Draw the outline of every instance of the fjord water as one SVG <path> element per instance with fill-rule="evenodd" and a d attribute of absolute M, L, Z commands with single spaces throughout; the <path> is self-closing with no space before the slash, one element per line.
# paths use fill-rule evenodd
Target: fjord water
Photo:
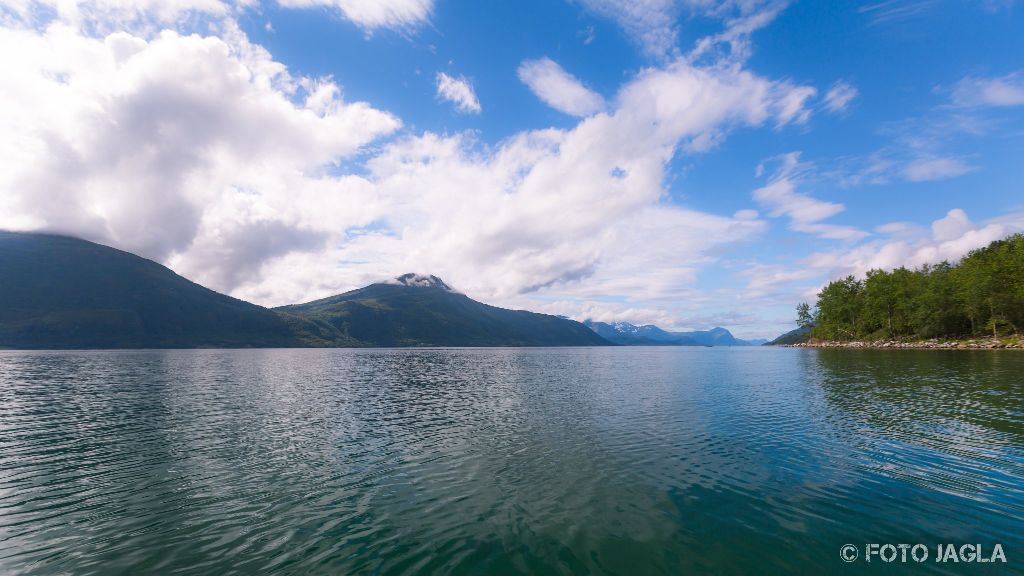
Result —
<path fill-rule="evenodd" d="M 232 573 L 329 574 L 535 574 L 826 573 L 870 568 L 862 561 L 847 566 L 838 555 L 845 543 L 925 543 L 933 552 L 937 543 L 1003 544 L 1008 565 L 976 565 L 974 573 L 1005 573 L 1024 568 L 1024 354 L 1012 351 L 872 351 L 745 348 L 577 348 L 573 349 L 233 350 L 65 352 L 0 352 L 0 574 Z M 965 566 L 931 562 L 909 566 L 914 573 L 961 572 Z"/>

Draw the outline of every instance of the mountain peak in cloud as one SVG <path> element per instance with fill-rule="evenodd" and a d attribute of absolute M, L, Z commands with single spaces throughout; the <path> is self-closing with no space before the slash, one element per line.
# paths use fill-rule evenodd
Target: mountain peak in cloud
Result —
<path fill-rule="evenodd" d="M 438 276 L 413 273 L 405 273 L 387 282 L 390 284 L 396 284 L 421 288 L 439 288 L 451 292 L 455 291 L 441 279 Z"/>

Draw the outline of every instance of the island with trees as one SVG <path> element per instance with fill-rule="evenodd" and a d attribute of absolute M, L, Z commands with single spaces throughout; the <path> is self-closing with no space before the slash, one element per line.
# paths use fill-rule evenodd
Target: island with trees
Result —
<path fill-rule="evenodd" d="M 798 342 L 777 342 L 786 345 L 831 347 L 988 348 L 1024 348 L 1024 234 L 1018 233 L 971 252 L 955 264 L 946 261 L 914 269 L 870 270 L 864 278 L 849 276 L 830 282 L 818 294 L 816 304 L 801 303 L 797 306 Z"/>

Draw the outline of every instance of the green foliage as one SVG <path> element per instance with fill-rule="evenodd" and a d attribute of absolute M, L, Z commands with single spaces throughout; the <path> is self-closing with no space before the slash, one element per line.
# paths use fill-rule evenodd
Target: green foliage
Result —
<path fill-rule="evenodd" d="M 944 262 L 911 270 L 902 267 L 891 271 L 870 270 L 863 281 L 851 276 L 829 283 L 819 294 L 813 313 L 803 303 L 798 308 L 798 324 L 804 327 L 809 319 L 813 321 L 812 337 L 828 340 L 957 337 L 988 335 L 1020 334 L 1024 326 L 1024 234 L 1016 234 L 971 252 L 956 265 Z"/>
<path fill-rule="evenodd" d="M 801 302 L 797 307 L 797 323 L 799 328 L 810 328 L 815 324 L 815 320 L 811 311 L 811 308 L 809 304 L 805 302 Z"/>

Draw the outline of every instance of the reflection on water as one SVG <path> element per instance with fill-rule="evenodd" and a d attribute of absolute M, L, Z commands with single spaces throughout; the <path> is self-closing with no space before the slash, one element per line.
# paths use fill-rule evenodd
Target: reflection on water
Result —
<path fill-rule="evenodd" d="M 829 572 L 843 567 L 837 551 L 846 542 L 1002 543 L 1011 563 L 1024 551 L 1019 536 L 1024 505 L 1024 355 L 1013 351 L 869 351 L 780 349 L 598 348 L 590 349 L 288 350 L 0 353 L 0 573 L 431 573 L 673 574 L 687 572 Z M 920 574 L 957 568 L 934 563 L 913 566 Z"/>

